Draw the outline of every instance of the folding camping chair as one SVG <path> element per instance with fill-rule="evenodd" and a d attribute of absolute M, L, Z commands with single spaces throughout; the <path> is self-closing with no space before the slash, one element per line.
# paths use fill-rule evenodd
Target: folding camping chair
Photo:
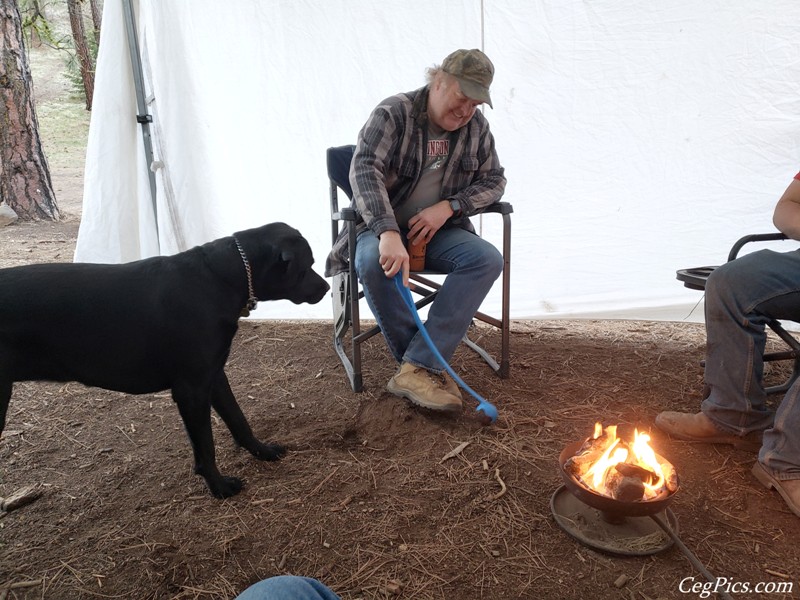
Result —
<path fill-rule="evenodd" d="M 330 203 L 332 243 L 336 241 L 342 226 L 348 233 L 349 270 L 334 277 L 332 287 L 334 319 L 334 345 L 345 369 L 352 388 L 356 393 L 363 390 L 361 346 L 364 342 L 380 332 L 380 326 L 361 331 L 359 302 L 364 296 L 357 279 L 354 266 L 356 235 L 356 211 L 351 207 L 339 209 L 337 190 L 341 190 L 352 200 L 352 191 L 349 181 L 349 172 L 355 145 L 328 148 L 327 153 L 327 166 L 330 185 Z M 509 374 L 509 350 L 510 330 L 509 307 L 510 285 L 510 214 L 514 211 L 510 203 L 498 202 L 484 209 L 483 213 L 499 213 L 503 220 L 503 259 L 501 315 L 499 319 L 477 311 L 474 318 L 501 330 L 500 358 L 498 363 L 488 352 L 465 335 L 462 341 L 484 359 L 500 378 L 507 378 Z M 410 273 L 412 292 L 423 297 L 416 304 L 418 310 L 433 302 L 442 285 L 428 277 L 437 274 L 431 270 Z"/>
<path fill-rule="evenodd" d="M 762 359 L 766 362 L 789 360 L 793 361 L 793 371 L 786 381 L 781 384 L 764 388 L 767 394 L 782 393 L 786 391 L 800 375 L 800 342 L 787 331 L 778 320 L 772 319 L 767 324 L 788 346 L 789 350 L 766 353 Z M 698 290 L 704 291 L 707 279 L 716 266 L 708 266 L 677 270 L 677 279 L 683 282 L 685 287 Z M 744 236 L 737 240 L 731 248 L 727 260 L 729 262 L 736 259 L 741 249 L 748 243 L 787 240 L 787 236 L 778 232 L 762 234 L 752 234 Z"/>

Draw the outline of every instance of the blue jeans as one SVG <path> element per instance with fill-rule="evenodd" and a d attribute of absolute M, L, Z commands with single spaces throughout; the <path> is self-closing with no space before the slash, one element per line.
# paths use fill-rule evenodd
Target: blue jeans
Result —
<path fill-rule="evenodd" d="M 467 331 L 473 317 L 503 269 L 503 256 L 491 243 L 468 231 L 456 227 L 439 230 L 427 244 L 425 268 L 448 274 L 436 298 L 430 306 L 425 326 L 431 338 L 444 359 L 449 363 L 456 348 Z M 372 231 L 366 230 L 359 235 L 356 246 L 355 268 L 364 290 L 366 300 L 381 329 L 391 352 L 398 362 L 405 362 L 440 373 L 444 368 L 428 347 L 422 335 L 418 333 L 414 319 L 392 279 L 386 277 L 379 263 L 379 240 Z"/>
<path fill-rule="evenodd" d="M 282 575 L 262 580 L 250 586 L 237 596 L 234 600 L 341 600 L 338 596 L 316 579 L 286 575 Z"/>
<path fill-rule="evenodd" d="M 763 250 L 736 259 L 721 266 L 713 271 L 706 283 L 705 314 L 707 337 L 705 380 L 710 387 L 710 394 L 702 403 L 701 410 L 722 430 L 741 435 L 764 429 L 763 442 L 758 458 L 777 479 L 800 479 L 800 379 L 788 390 L 774 414 L 767 406 L 763 380 L 766 325 L 771 318 L 800 321 L 800 250 L 786 253 Z"/>

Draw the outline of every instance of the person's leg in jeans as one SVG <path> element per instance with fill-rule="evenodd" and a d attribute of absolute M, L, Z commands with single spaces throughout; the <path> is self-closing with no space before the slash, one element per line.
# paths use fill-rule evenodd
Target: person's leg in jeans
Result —
<path fill-rule="evenodd" d="M 466 332 L 476 312 L 502 271 L 503 259 L 499 251 L 490 243 L 476 235 L 460 228 L 439 230 L 427 246 L 426 261 L 427 268 L 448 274 L 435 300 L 430 307 L 425 325 L 432 339 L 445 360 L 449 362 L 456 348 Z M 439 374 L 443 368 L 426 344 L 392 279 L 386 277 L 379 263 L 378 239 L 370 230 L 359 235 L 356 250 L 356 271 L 363 286 L 368 304 L 380 326 L 391 352 L 398 362 L 407 362 Z"/>
<path fill-rule="evenodd" d="M 458 228 L 439 230 L 428 244 L 426 254 L 426 267 L 439 272 L 448 273 L 436 298 L 430 307 L 425 324 L 426 329 L 445 361 L 449 363 L 458 345 L 469 328 L 474 316 L 503 269 L 503 257 L 494 245 L 471 232 Z M 417 333 L 407 348 L 404 357 L 407 362 L 424 366 L 437 372 L 443 369 L 421 335 Z"/>
<path fill-rule="evenodd" d="M 340 600 L 339 596 L 316 579 L 296 576 L 283 575 L 269 578 L 258 582 L 249 587 L 236 597 L 235 600 Z"/>
<path fill-rule="evenodd" d="M 710 394 L 702 401 L 700 413 L 661 412 L 656 418 L 656 426 L 678 439 L 730 444 L 743 447 L 761 446 L 760 434 L 772 425 L 774 416 L 767 406 L 763 380 L 763 356 L 767 337 L 766 326 L 770 319 L 800 320 L 800 251 L 785 253 L 763 250 L 736 259 L 715 269 L 706 282 L 705 310 L 707 339 L 705 379 Z M 771 434 L 767 431 L 764 438 L 769 440 Z"/>
<path fill-rule="evenodd" d="M 800 516 L 800 379 L 793 384 L 781 400 L 774 416 L 765 404 L 766 396 L 763 383 L 763 357 L 766 339 L 765 324 L 771 319 L 800 321 L 800 251 L 780 253 L 767 250 L 744 256 L 717 269 L 707 283 L 706 317 L 708 334 L 706 378 L 712 392 L 702 405 L 702 411 L 719 427 L 739 434 L 759 429 L 765 429 L 758 459 L 751 470 L 760 483 L 777 491 L 795 515 Z"/>
<path fill-rule="evenodd" d="M 387 388 L 392 394 L 409 399 L 414 404 L 437 411 L 458 412 L 462 409 L 462 397 L 457 385 L 443 371 L 444 367 L 427 345 L 393 279 L 387 278 L 379 264 L 378 238 L 368 230 L 360 235 L 357 243 L 355 266 L 368 303 L 400 368 L 388 383 Z M 439 231 L 427 245 L 426 264 L 428 268 L 448 274 L 434 301 L 430 306 L 426 326 L 432 340 L 444 359 L 449 362 L 459 342 L 463 337 L 475 313 L 494 282 L 502 271 L 503 258 L 494 246 L 472 233 L 456 228 Z"/>
<path fill-rule="evenodd" d="M 763 357 L 766 341 L 766 325 L 770 318 L 800 320 L 800 251 L 781 253 L 764 250 L 740 257 L 715 269 L 707 281 L 705 299 L 707 342 L 705 380 L 711 392 L 701 405 L 702 412 L 722 430 L 741 435 L 770 427 L 774 416 L 765 404 L 766 396 L 763 383 Z"/>
<path fill-rule="evenodd" d="M 397 362 L 401 362 L 406 349 L 416 332 L 416 325 L 392 279 L 387 278 L 379 262 L 379 239 L 372 231 L 367 230 L 358 235 L 355 257 L 355 269 L 363 289 L 366 301 L 381 330 L 389 348 Z"/>
<path fill-rule="evenodd" d="M 785 253 L 763 250 L 737 258 L 715 269 L 706 282 L 706 319 L 707 341 L 705 377 L 710 393 L 701 405 L 701 412 L 694 414 L 664 411 L 656 417 L 656 426 L 679 439 L 735 444 L 749 433 L 764 430 L 758 458 L 751 470 L 757 480 L 765 486 L 778 491 L 792 512 L 800 517 L 800 380 L 795 381 L 781 401 L 774 415 L 767 406 L 763 380 L 766 327 L 771 319 L 800 321 L 800 251 Z"/>

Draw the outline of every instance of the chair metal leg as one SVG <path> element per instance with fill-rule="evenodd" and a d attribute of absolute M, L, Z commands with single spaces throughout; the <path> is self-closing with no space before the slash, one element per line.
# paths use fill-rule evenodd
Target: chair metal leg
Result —
<path fill-rule="evenodd" d="M 504 223 L 503 244 L 503 250 L 504 264 L 502 276 L 501 339 L 501 355 L 500 366 L 498 373 L 500 378 L 505 379 L 510 376 L 510 279 L 511 245 L 511 224 L 510 215 L 504 213 L 503 218 Z"/>
<path fill-rule="evenodd" d="M 787 351 L 770 353 L 764 355 L 764 361 L 793 360 L 793 372 L 783 384 L 772 386 L 765 388 L 766 394 L 784 393 L 793 385 L 800 375 L 800 342 L 785 330 L 779 321 L 773 319 L 767 323 L 770 328 L 791 348 Z"/>
<path fill-rule="evenodd" d="M 503 277 L 503 310 L 502 318 L 498 319 L 480 312 L 475 313 L 475 319 L 493 326 L 501 330 L 501 347 L 499 363 L 481 346 L 468 337 L 468 333 L 462 338 L 462 342 L 479 355 L 493 370 L 501 378 L 507 378 L 509 374 L 509 323 L 510 323 L 507 299 L 510 286 L 510 278 L 508 274 L 508 264 L 504 264 Z M 418 310 L 433 302 L 441 285 L 415 272 L 412 276 L 412 281 L 416 284 L 412 291 L 424 297 L 415 303 Z"/>
<path fill-rule="evenodd" d="M 359 392 L 363 388 L 360 370 L 360 350 L 354 342 L 349 356 L 346 348 L 348 331 L 352 330 L 351 335 L 351 341 L 357 334 L 357 325 L 354 327 L 353 314 L 353 305 L 351 297 L 353 287 L 350 273 L 346 272 L 334 275 L 331 289 L 334 319 L 334 334 L 333 339 L 335 351 L 339 356 L 353 390 Z M 357 305 L 356 307 L 356 324 L 357 320 Z"/>
<path fill-rule="evenodd" d="M 351 326 L 352 335 L 351 339 L 352 351 L 352 372 L 348 374 L 352 389 L 359 394 L 363 389 L 361 350 L 361 344 L 359 339 L 360 329 L 359 298 L 357 279 L 352 259 L 349 268 L 350 273 L 348 299 L 350 304 Z"/>
<path fill-rule="evenodd" d="M 469 339 L 468 335 L 465 334 L 461 341 L 483 358 L 486 363 L 497 373 L 499 374 L 502 366 L 483 348 L 476 343 Z"/>

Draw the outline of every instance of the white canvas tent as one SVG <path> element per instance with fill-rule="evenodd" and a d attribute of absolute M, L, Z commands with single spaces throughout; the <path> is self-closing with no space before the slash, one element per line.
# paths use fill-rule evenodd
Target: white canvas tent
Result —
<path fill-rule="evenodd" d="M 168 254 L 266 222 L 285 221 L 300 229 L 312 244 L 320 272 L 330 245 L 325 148 L 352 142 L 372 107 L 385 96 L 422 86 L 426 69 L 457 47 L 481 47 L 495 62 L 494 110 L 486 109 L 509 182 L 505 199 L 514 204 L 511 318 L 603 316 L 686 319 L 701 296 L 675 281 L 676 268 L 722 262 L 731 243 L 743 233 L 771 230 L 772 206 L 800 166 L 800 5 L 792 0 L 739 1 L 607 2 L 520 0 L 386 0 L 378 3 L 365 0 L 243 0 L 223 4 L 206 0 L 134 0 L 155 163 L 146 160 L 139 123 L 121 0 L 106 0 L 87 159 L 83 213 L 75 260 L 120 263 L 160 253 Z M 315 306 L 263 303 L 254 316 L 265 318 L 330 318 L 330 303 Z M 154 220 L 147 169 L 156 172 L 158 223 Z M 499 240 L 499 221 L 487 216 L 482 223 L 485 236 Z M 500 290 L 493 290 L 484 307 L 496 311 Z"/>

